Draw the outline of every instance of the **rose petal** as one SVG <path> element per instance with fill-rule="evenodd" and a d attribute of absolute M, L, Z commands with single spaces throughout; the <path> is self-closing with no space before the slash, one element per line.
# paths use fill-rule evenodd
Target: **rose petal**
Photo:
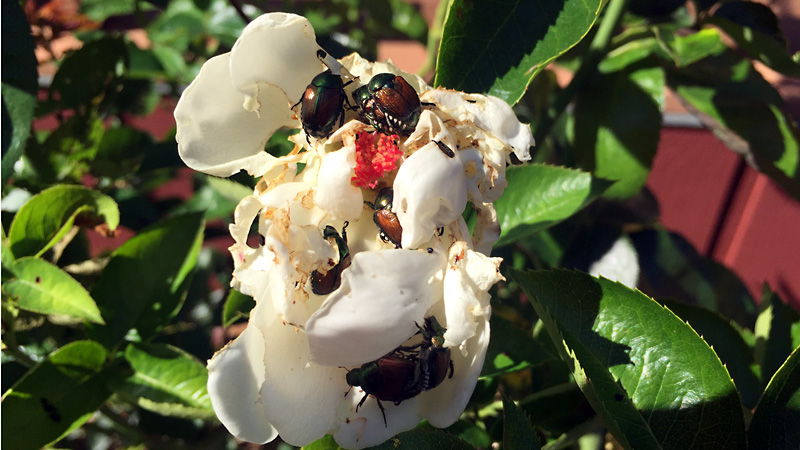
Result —
<path fill-rule="evenodd" d="M 413 428 L 420 422 L 419 409 L 419 397 L 404 400 L 399 406 L 389 401 L 381 402 L 386 414 L 386 423 L 384 423 L 383 415 L 374 397 L 369 397 L 356 413 L 355 408 L 365 394 L 358 387 L 354 387 L 343 402 L 338 415 L 340 424 L 337 432 L 333 434 L 335 441 L 342 447 L 355 450 L 378 445 L 396 434 Z"/>
<path fill-rule="evenodd" d="M 491 314 L 489 288 L 498 281 L 504 279 L 499 271 L 500 258 L 491 258 L 469 248 L 466 242 L 460 241 L 453 244 L 450 249 L 447 269 L 444 276 L 444 302 L 446 314 L 447 330 L 444 336 L 446 347 L 459 347 L 468 339 L 473 336 L 479 323 Z"/>
<path fill-rule="evenodd" d="M 596 261 L 591 264 L 588 271 L 592 276 L 601 276 L 610 280 L 617 281 L 627 286 L 632 289 L 635 288 L 639 277 L 640 270 L 637 253 L 629 238 L 623 236 L 616 240 L 612 246 Z"/>
<path fill-rule="evenodd" d="M 317 57 L 318 46 L 313 28 L 308 20 L 301 16 L 285 13 L 269 13 L 258 17 L 247 25 L 231 50 L 230 71 L 233 85 L 244 95 L 242 106 L 250 111 L 258 111 L 260 115 L 270 114 L 269 110 L 278 107 L 290 112 L 288 103 L 298 101 L 313 78 L 325 69 Z M 286 94 L 282 104 L 272 102 L 270 98 L 270 88 L 277 88 Z"/>
<path fill-rule="evenodd" d="M 450 224 L 460 217 L 466 207 L 467 197 L 466 177 L 460 160 L 456 157 L 450 158 L 441 151 L 436 143 L 430 142 L 414 153 L 405 161 L 398 171 L 394 184 L 394 192 L 393 209 L 403 229 L 402 240 L 402 248 L 416 248 L 428 241 L 433 235 L 436 229 Z"/>
<path fill-rule="evenodd" d="M 443 252 L 435 251 L 431 254 L 425 252 L 396 249 L 387 250 L 363 252 L 353 256 L 351 266 L 342 273 L 342 283 L 339 289 L 332 293 L 306 323 L 312 362 L 323 365 L 352 367 L 374 360 L 393 350 L 418 331 L 414 322 L 421 324 L 427 310 L 441 299 L 441 282 L 434 277 L 445 265 Z"/>
<path fill-rule="evenodd" d="M 280 104 L 281 108 L 270 108 L 269 112 L 259 116 L 242 108 L 243 96 L 231 84 L 229 68 L 230 54 L 224 54 L 208 60 L 202 67 L 197 77 L 183 93 L 174 112 L 177 128 L 176 138 L 179 154 L 188 167 L 213 175 L 227 177 L 243 169 L 255 176 L 260 176 L 275 164 L 276 158 L 264 151 L 264 144 L 279 127 L 297 125 L 292 112 L 286 106 L 285 94 L 276 88 L 270 88 L 261 93 L 263 103 L 271 105 Z"/>
<path fill-rule="evenodd" d="M 352 185 L 351 180 L 355 163 L 355 146 L 349 146 L 323 156 L 318 177 L 318 186 L 314 192 L 314 201 L 316 205 L 336 218 L 343 220 L 355 220 L 359 218 L 364 207 L 362 190 Z"/>
<path fill-rule="evenodd" d="M 471 120 L 480 128 L 490 133 L 512 147 L 515 154 L 521 161 L 530 160 L 529 148 L 535 144 L 530 125 L 520 123 L 510 106 L 502 100 L 496 97 L 472 94 L 440 89 L 426 91 L 421 97 L 422 101 L 432 102 L 460 121 Z"/>
<path fill-rule="evenodd" d="M 283 324 L 274 310 L 266 307 L 251 315 L 251 321 L 247 328 L 259 329 L 267 343 L 266 353 L 264 359 L 265 380 L 261 388 L 260 399 L 264 407 L 266 417 L 279 431 L 282 440 L 293 445 L 300 446 L 306 445 L 323 436 L 336 427 L 336 416 L 333 412 L 341 402 L 343 394 L 348 388 L 345 378 L 345 371 L 335 367 L 307 366 L 309 356 L 306 336 L 293 326 Z"/>
<path fill-rule="evenodd" d="M 211 401 L 218 418 L 233 435 L 240 439 L 255 443 L 265 443 L 273 440 L 278 434 L 277 430 L 268 422 L 259 391 L 265 379 L 265 357 L 266 345 L 263 334 L 255 327 L 248 327 L 238 338 L 215 354 L 208 364 L 209 376 L 207 386 Z M 264 308 L 257 305 L 251 314 L 258 315 Z"/>

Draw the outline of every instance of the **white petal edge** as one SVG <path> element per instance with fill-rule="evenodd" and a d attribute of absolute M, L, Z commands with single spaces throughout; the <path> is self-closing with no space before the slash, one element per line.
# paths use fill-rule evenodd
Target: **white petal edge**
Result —
<path fill-rule="evenodd" d="M 263 331 L 267 344 L 264 366 L 265 380 L 261 388 L 260 394 L 266 417 L 280 433 L 281 439 L 293 445 L 300 446 L 306 445 L 322 437 L 337 425 L 335 411 L 348 387 L 345 378 L 345 371 L 336 367 L 307 366 L 309 354 L 305 335 L 292 325 L 282 323 L 275 311 L 267 306 L 257 315 L 252 315 L 248 329 L 252 327 Z"/>
<path fill-rule="evenodd" d="M 317 57 L 318 46 L 313 28 L 305 17 L 287 13 L 269 13 L 260 16 L 248 24 L 232 48 L 230 66 L 233 84 L 244 96 L 242 105 L 248 110 L 264 115 L 272 105 L 265 101 L 265 88 L 269 86 L 276 87 L 283 91 L 286 96 L 282 105 L 277 105 L 289 111 L 289 102 L 297 102 L 314 76 L 323 71 L 324 67 Z"/>
<path fill-rule="evenodd" d="M 232 175 L 243 169 L 255 176 L 260 176 L 274 166 L 276 158 L 264 151 L 264 145 L 274 131 L 283 126 L 292 126 L 298 123 L 286 105 L 285 95 L 275 87 L 261 94 L 263 98 L 271 104 L 277 100 L 283 107 L 261 116 L 243 109 L 241 105 L 244 97 L 232 86 L 229 69 L 230 54 L 223 54 L 208 60 L 202 67 L 199 74 L 183 93 L 174 112 L 177 128 L 176 138 L 180 157 L 190 168 L 213 175 L 224 177 Z"/>
<path fill-rule="evenodd" d="M 421 97 L 421 100 L 435 103 L 443 110 L 450 114 L 459 121 L 470 120 L 478 127 L 490 133 L 513 148 L 515 155 L 522 161 L 531 160 L 529 150 L 535 143 L 529 124 L 520 123 L 510 106 L 504 101 L 498 97 L 473 94 L 466 94 L 462 92 L 440 89 L 426 91 Z"/>
<path fill-rule="evenodd" d="M 265 362 L 266 354 L 266 345 L 264 337 L 258 328 L 249 326 L 238 338 L 215 354 L 208 363 L 209 376 L 207 386 L 211 401 L 218 418 L 233 435 L 240 439 L 255 443 L 264 443 L 272 441 L 278 434 L 277 430 L 268 422 L 259 392 L 264 381 L 266 370 Z M 250 314 L 258 314 L 263 309 L 257 305 Z"/>
<path fill-rule="evenodd" d="M 309 319 L 306 326 L 312 362 L 320 365 L 351 367 L 375 360 L 396 348 L 417 332 L 415 322 L 421 324 L 427 310 L 442 298 L 441 283 L 437 276 L 445 264 L 445 257 L 442 251 L 427 252 L 398 249 L 368 251 L 354 255 L 350 267 L 342 272 L 342 285 L 328 297 L 319 309 Z"/>
<path fill-rule="evenodd" d="M 356 413 L 355 408 L 364 395 L 359 387 L 354 387 L 343 401 L 338 413 L 340 426 L 337 432 L 333 434 L 335 441 L 344 448 L 357 450 L 377 445 L 399 433 L 414 428 L 422 419 L 419 413 L 419 396 L 404 401 L 399 405 L 395 405 L 390 401 L 381 402 L 385 410 L 386 416 L 386 421 L 384 425 L 383 416 L 374 396 L 370 396 Z"/>

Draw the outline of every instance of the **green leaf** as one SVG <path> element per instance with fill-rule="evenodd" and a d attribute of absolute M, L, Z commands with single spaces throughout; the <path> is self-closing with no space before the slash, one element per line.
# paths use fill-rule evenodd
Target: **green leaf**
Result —
<path fill-rule="evenodd" d="M 744 447 L 745 433 L 741 402 L 730 377 L 715 353 L 690 326 L 651 299 L 620 284 L 581 273 L 565 271 L 512 271 L 511 275 L 522 287 L 558 348 L 563 360 L 571 367 L 576 380 L 592 406 L 623 447 L 640 449 L 709 447 L 740 449 Z"/>
<path fill-rule="evenodd" d="M 453 0 L 449 6 L 445 21 L 437 62 L 435 85 L 468 92 L 485 93 L 499 97 L 512 105 L 520 99 L 531 80 L 553 60 L 574 46 L 586 35 L 597 19 L 605 3 L 603 0 L 558 0 L 543 2 L 534 2 L 515 0 L 505 0 L 493 2 L 476 2 L 464 0 Z"/>
<path fill-rule="evenodd" d="M 3 68 L 0 78 L 0 88 L 2 100 L 2 185 L 5 185 L 13 170 L 14 164 L 22 154 L 30 133 L 38 86 L 37 79 L 37 63 L 34 51 L 35 45 L 28 22 L 18 2 L 5 2 L 3 8 L 1 32 L 3 41 L 7 44 L 2 46 L 2 56 Z"/>
<path fill-rule="evenodd" d="M 754 2 L 726 2 L 721 5 L 708 20 L 708 23 L 718 27 L 735 40 L 739 47 L 753 58 L 758 60 L 775 70 L 791 77 L 800 77 L 800 64 L 792 59 L 788 51 L 787 42 L 781 32 L 777 18 L 769 6 Z"/>
<path fill-rule="evenodd" d="M 38 364 L 2 396 L 2 445 L 5 450 L 36 449 L 56 440 L 70 431 L 80 427 L 111 394 L 108 385 L 122 372 L 114 366 L 105 367 L 107 354 L 101 345 L 91 341 L 78 341 L 66 345 Z"/>
<path fill-rule="evenodd" d="M 680 67 L 684 67 L 712 55 L 717 55 L 725 51 L 726 47 L 718 30 L 713 28 L 707 28 L 685 36 L 678 35 L 671 30 L 664 30 L 664 32 L 658 34 L 659 43 L 667 48 L 665 53 L 672 59 L 676 66 Z"/>
<path fill-rule="evenodd" d="M 149 134 L 132 128 L 124 127 L 117 127 L 106 130 L 101 139 L 92 163 L 92 172 L 96 175 L 114 178 L 119 178 L 135 174 L 145 157 L 146 148 L 153 143 Z"/>
<path fill-rule="evenodd" d="M 429 450 L 474 450 L 474 447 L 457 437 L 441 431 L 435 430 L 412 430 L 406 432 L 400 433 L 382 444 L 371 448 L 371 450 L 418 450 L 422 449 Z"/>
<path fill-rule="evenodd" d="M 524 166 L 511 166 L 506 173 L 508 184 L 503 196 L 495 203 L 502 234 L 496 245 L 499 247 L 524 238 L 568 218 L 596 199 L 611 183 L 593 178 L 590 174 L 566 168 L 539 164 L 531 164 Z"/>
<path fill-rule="evenodd" d="M 327 435 L 310 444 L 302 447 L 302 450 L 341 450 L 342 448 L 335 441 L 332 435 Z"/>
<path fill-rule="evenodd" d="M 593 173 L 596 177 L 617 181 L 602 195 L 612 199 L 627 199 L 638 193 L 646 181 L 659 142 L 662 118 L 660 108 L 664 94 L 664 74 L 660 68 L 644 68 L 629 72 L 618 72 L 599 76 L 594 83 L 582 91 L 575 104 L 575 113 L 574 133 L 578 164 L 582 168 Z"/>
<path fill-rule="evenodd" d="M 646 292 L 655 297 L 676 299 L 720 313 L 733 320 L 743 327 L 753 328 L 757 314 L 755 302 L 743 282 L 731 271 L 718 263 L 699 254 L 688 241 L 679 235 L 660 228 L 637 232 L 630 235 L 638 254 L 641 271 L 640 284 L 648 287 Z"/>
<path fill-rule="evenodd" d="M 125 351 L 125 358 L 135 372 L 115 388 L 115 392 L 132 403 L 162 415 L 186 418 L 213 419 L 215 415 L 206 387 L 208 376 L 206 367 L 189 354 L 177 348 L 164 344 L 129 344 Z"/>
<path fill-rule="evenodd" d="M 231 289 L 224 305 L 222 316 L 222 323 L 223 327 L 229 327 L 239 320 L 242 319 L 247 319 L 251 310 L 255 307 L 255 302 L 252 297 L 241 293 L 234 289 Z"/>
<path fill-rule="evenodd" d="M 86 43 L 78 50 L 68 55 L 64 60 L 53 78 L 50 91 L 56 92 L 60 95 L 59 102 L 68 107 L 84 109 L 90 106 L 95 106 L 109 94 L 113 97 L 116 93 L 115 87 L 119 82 L 127 64 L 127 50 L 124 42 L 120 39 L 112 37 L 106 37 Z"/>
<path fill-rule="evenodd" d="M 759 307 L 759 313 L 754 330 L 756 340 L 755 351 L 755 360 L 761 368 L 761 375 L 764 380 L 770 379 L 775 372 L 798 345 L 793 339 L 792 328 L 800 322 L 800 314 L 791 306 L 786 303 L 766 286 Z"/>
<path fill-rule="evenodd" d="M 93 218 L 102 216 L 110 230 L 115 230 L 119 223 L 119 210 L 113 199 L 98 192 L 82 186 L 68 185 L 57 185 L 40 192 L 25 203 L 14 218 L 9 231 L 9 243 L 12 253 L 17 257 L 34 255 L 39 256 L 59 241 L 70 230 L 78 216 L 89 216 L 90 223 Z"/>
<path fill-rule="evenodd" d="M 492 335 L 487 352 L 485 362 L 480 375 L 482 377 L 490 377 L 514 372 L 552 360 L 554 356 L 547 351 L 535 340 L 530 332 L 526 332 L 512 322 L 494 313 L 491 318 L 490 324 Z"/>
<path fill-rule="evenodd" d="M 503 449 L 525 449 L 536 450 L 540 449 L 539 443 L 530 421 L 524 412 L 512 400 L 502 393 L 503 409 Z"/>
<path fill-rule="evenodd" d="M 108 348 L 113 348 L 133 327 L 141 338 L 146 339 L 153 335 L 169 322 L 180 309 L 188 286 L 189 274 L 195 264 L 202 243 L 203 229 L 202 215 L 195 213 L 165 219 L 144 230 L 117 249 L 91 291 L 108 326 L 89 328 L 90 335 Z"/>
<path fill-rule="evenodd" d="M 3 292 L 14 298 L 20 308 L 42 314 L 53 314 L 66 315 L 88 320 L 100 324 L 104 323 L 96 304 L 84 287 L 68 274 L 59 268 L 42 259 L 27 257 L 16 260 L 10 268 L 16 279 L 3 282 Z"/>
<path fill-rule="evenodd" d="M 800 421 L 800 348 L 796 348 L 771 379 L 755 411 L 750 425 L 748 438 L 751 449 L 761 448 L 778 449 L 794 449 L 800 441 L 800 429 L 797 425 Z"/>
<path fill-rule="evenodd" d="M 800 132 L 794 122 L 782 112 L 783 102 L 778 93 L 754 68 L 750 62 L 729 51 L 718 56 L 705 59 L 684 69 L 668 70 L 668 83 L 683 100 L 688 109 L 728 147 L 745 158 L 748 163 L 775 180 L 795 198 L 800 198 Z"/>
<path fill-rule="evenodd" d="M 742 402 L 746 408 L 751 409 L 755 407 L 764 388 L 759 377 L 760 372 L 757 367 L 750 348 L 734 325 L 727 319 L 709 310 L 679 302 L 668 300 L 659 301 L 686 322 L 712 347 L 730 373 L 742 398 Z"/>

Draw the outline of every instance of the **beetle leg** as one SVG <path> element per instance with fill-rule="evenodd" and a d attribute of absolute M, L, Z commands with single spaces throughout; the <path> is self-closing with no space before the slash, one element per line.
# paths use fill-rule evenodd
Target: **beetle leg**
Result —
<path fill-rule="evenodd" d="M 382 413 L 384 422 L 386 428 L 388 428 L 388 424 L 386 419 L 385 410 L 380 400 L 376 396 L 376 400 L 379 407 Z M 396 404 L 400 403 L 398 402 L 399 403 L 394 403 Z"/>
<path fill-rule="evenodd" d="M 438 236 L 442 236 L 444 233 L 444 227 L 441 227 L 437 229 L 437 234 Z"/>
<path fill-rule="evenodd" d="M 365 393 L 364 396 L 357 405 L 355 411 L 357 413 L 359 408 L 364 404 L 369 395 L 370 394 Z M 380 406 L 380 403 L 379 404 Z"/>
<path fill-rule="evenodd" d="M 452 359 L 451 359 L 449 363 L 449 373 L 450 371 L 448 378 L 452 379 L 454 372 L 454 365 Z"/>

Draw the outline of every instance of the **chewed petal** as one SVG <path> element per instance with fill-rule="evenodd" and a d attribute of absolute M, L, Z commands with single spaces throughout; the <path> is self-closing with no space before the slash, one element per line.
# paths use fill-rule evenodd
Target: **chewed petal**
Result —
<path fill-rule="evenodd" d="M 436 229 L 448 225 L 460 217 L 467 203 L 467 185 L 463 166 L 457 157 L 450 158 L 443 153 L 435 143 L 431 142 L 415 152 L 405 161 L 398 171 L 394 184 L 394 192 L 393 209 L 403 229 L 402 240 L 402 248 L 416 248 L 429 240 L 433 235 Z"/>
<path fill-rule="evenodd" d="M 306 326 L 312 362 L 323 365 L 352 367 L 374 360 L 393 350 L 417 332 L 415 322 L 421 324 L 427 310 L 442 298 L 441 283 L 437 277 L 445 263 L 443 252 L 437 251 L 431 253 L 398 249 L 387 250 L 362 252 L 355 255 L 349 268 L 342 272 L 342 282 L 340 288 L 330 295 L 316 312 L 309 319 Z"/>
<path fill-rule="evenodd" d="M 529 148 L 535 144 L 530 125 L 520 123 L 510 106 L 499 98 L 492 96 L 477 95 L 441 89 L 427 91 L 421 96 L 421 100 L 435 103 L 443 110 L 460 120 L 471 120 L 480 128 L 490 133 L 513 148 L 515 155 L 522 161 L 530 160 Z"/>
<path fill-rule="evenodd" d="M 323 156 L 318 177 L 318 185 L 314 193 L 314 202 L 319 207 L 336 218 L 344 220 L 354 220 L 360 217 L 363 207 L 363 196 L 360 189 L 352 185 L 351 180 L 355 164 L 355 146 L 349 146 Z"/>
<path fill-rule="evenodd" d="M 489 289 L 496 282 L 504 279 L 499 271 L 500 258 L 491 258 L 469 248 L 466 242 L 459 241 L 450 246 L 448 263 L 444 278 L 444 300 L 447 322 L 448 326 L 444 336 L 446 347 L 458 347 L 473 336 L 480 322 L 489 317 L 491 312 Z"/>
<path fill-rule="evenodd" d="M 232 49 L 230 65 L 233 85 L 244 95 L 242 104 L 248 111 L 258 111 L 260 115 L 269 114 L 269 108 L 280 107 L 289 112 L 289 101 L 294 102 L 298 101 L 312 78 L 325 69 L 317 57 L 318 46 L 313 28 L 308 20 L 301 16 L 285 13 L 269 13 L 259 17 L 248 24 Z M 281 90 L 286 94 L 282 104 L 272 105 L 264 89 L 270 86 Z"/>
<path fill-rule="evenodd" d="M 269 113 L 259 116 L 242 108 L 243 95 L 233 87 L 229 70 L 230 54 L 224 54 L 207 60 L 197 77 L 183 93 L 176 107 L 174 114 L 177 125 L 176 139 L 180 156 L 189 167 L 212 175 L 226 177 L 234 174 L 243 169 L 255 176 L 260 176 L 275 165 L 276 158 L 264 151 L 264 145 L 271 135 L 281 126 L 295 126 L 297 122 L 286 103 L 285 95 L 278 88 L 271 88 L 261 94 L 264 102 L 281 104 L 281 109 L 271 108 Z"/>
<path fill-rule="evenodd" d="M 256 443 L 264 443 L 272 441 L 279 433 L 267 420 L 264 406 L 261 401 L 260 390 L 264 382 L 266 373 L 265 360 L 266 345 L 262 331 L 250 325 L 237 339 L 215 354 L 208 364 L 209 376 L 207 385 L 210 398 L 218 418 L 233 435 L 240 439 Z M 257 305 L 251 314 L 258 314 L 262 309 Z"/>

